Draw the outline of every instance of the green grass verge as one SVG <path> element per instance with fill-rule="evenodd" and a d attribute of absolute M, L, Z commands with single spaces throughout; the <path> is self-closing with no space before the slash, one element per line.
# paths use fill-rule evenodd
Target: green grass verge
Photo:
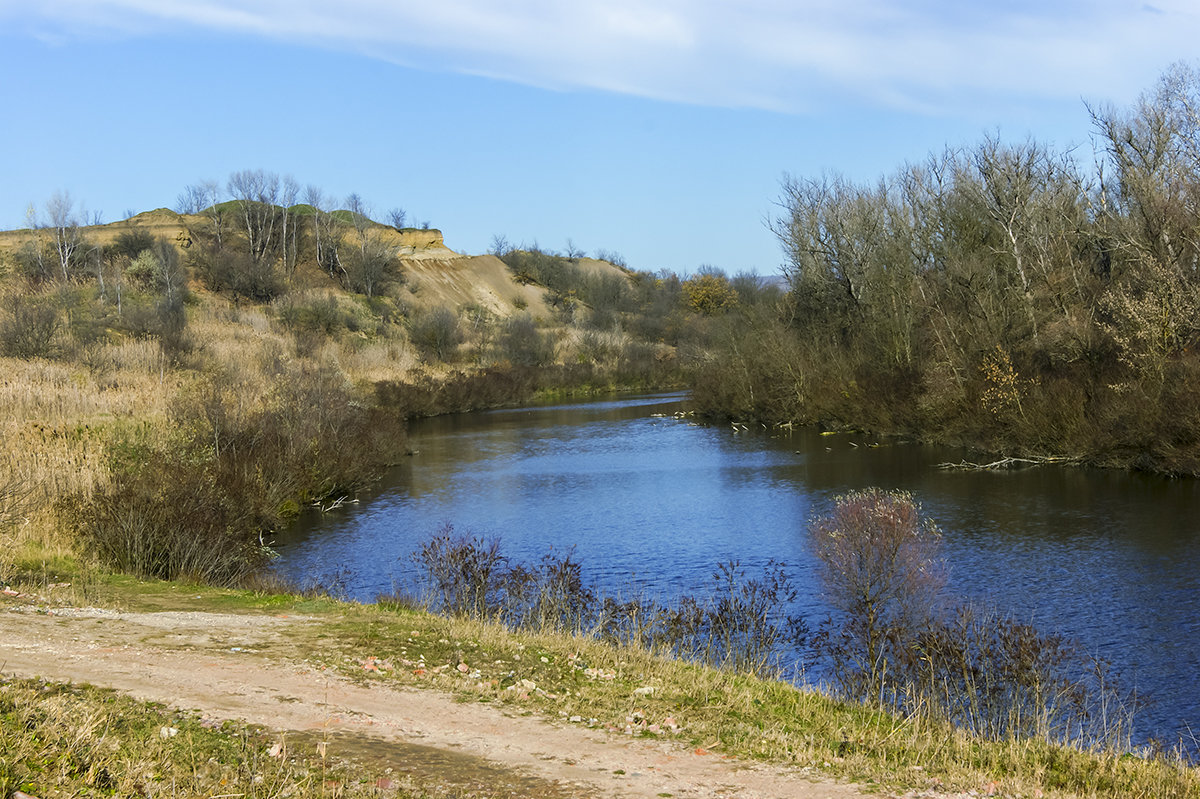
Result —
<path fill-rule="evenodd" d="M 133 700 L 106 689 L 0 677 L 0 798 L 18 791 L 38 797 L 69 796 L 129 797 L 140 796 L 275 797 L 320 798 L 370 796 L 415 797 L 424 795 L 398 777 L 371 774 L 346 761 L 323 757 L 317 740 L 298 742 L 248 725 L 208 720 L 193 714 Z"/>
<path fill-rule="evenodd" d="M 512 632 L 493 624 L 441 617 L 396 604 L 363 605 L 286 593 L 222 589 L 179 583 L 147 582 L 99 572 L 25 569 L 31 590 L 66 601 L 137 610 L 197 610 L 236 613 L 295 613 L 317 618 L 321 623 L 301 625 L 266 654 L 303 661 L 367 683 L 432 688 L 452 693 L 462 701 L 494 703 L 562 722 L 606 730 L 616 736 L 660 737 L 719 756 L 782 764 L 895 792 L 914 790 L 996 791 L 1006 797 L 1200 797 L 1200 771 L 1169 759 L 1145 759 L 1123 753 L 1085 752 L 1028 740 L 986 742 L 925 718 L 904 719 L 781 683 L 662 658 L 640 649 L 610 646 L 588 638 Z M 73 584 L 44 593 L 55 582 Z"/>

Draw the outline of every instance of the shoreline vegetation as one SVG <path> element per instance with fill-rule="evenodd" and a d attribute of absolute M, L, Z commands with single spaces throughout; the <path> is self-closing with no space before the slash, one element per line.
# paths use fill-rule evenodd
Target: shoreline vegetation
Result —
<path fill-rule="evenodd" d="M 49 585 L 50 567 L 116 585 L 115 575 L 226 587 L 250 585 L 270 557 L 270 533 L 308 505 L 352 494 L 406 454 L 408 418 L 525 402 L 538 395 L 689 387 L 701 412 L 726 418 L 864 429 L 1001 453 L 994 463 L 1052 460 L 1200 475 L 1200 354 L 1200 218 L 1194 213 L 1200 182 L 1200 75 L 1177 65 L 1130 110 L 1089 109 L 1105 154 L 1092 172 L 1035 141 L 1012 146 L 990 138 L 972 150 L 945 152 L 869 186 L 834 177 L 786 180 L 774 228 L 788 255 L 784 284 L 703 267 L 692 278 L 630 270 L 615 253 L 553 252 L 496 238 L 491 255 L 468 259 L 446 250 L 436 230 L 407 228 L 399 210 L 378 224 L 355 194 L 339 210 L 319 191 L 257 169 L 185 189 L 178 212 L 162 209 L 109 225 L 92 224 L 66 193 L 55 194 L 27 230 L 0 233 L 0 434 L 0 585 Z M 934 614 L 932 571 L 934 535 L 911 497 L 881 492 L 843 497 L 844 518 L 814 521 L 814 542 L 835 574 L 850 574 L 833 542 L 850 540 L 887 561 L 894 582 L 884 600 L 870 586 L 830 583 L 842 619 L 813 628 L 774 615 L 790 588 L 779 572 L 746 576 L 733 564 L 716 565 L 722 591 L 677 607 L 604 605 L 568 559 L 520 567 L 471 537 L 433 537 L 423 566 L 433 607 L 459 622 L 547 635 L 563 656 L 585 631 L 598 632 L 606 658 L 628 658 L 746 700 L 726 712 L 712 709 L 712 729 L 788 731 L 769 751 L 739 743 L 743 755 L 787 761 L 793 749 L 853 762 L 844 775 L 904 786 L 929 751 L 947 775 L 1019 776 L 1020 788 L 1093 796 L 1200 796 L 1195 769 L 1170 747 L 1136 758 L 1108 715 L 1096 736 L 1083 731 L 1096 717 L 1088 701 L 1115 699 L 1102 664 L 1088 662 L 1098 683 L 1060 671 L 1085 663 L 1067 642 L 969 607 Z M 784 640 L 820 651 L 842 704 L 766 678 Z M 815 702 L 838 708 L 837 745 L 792 728 Z M 31 686 L 8 681 L 0 713 L 23 712 Z M 401 596 L 353 613 L 416 613 Z M 452 294 L 440 280 L 458 270 L 459 284 L 488 284 L 488 292 Z M 49 688 L 67 703 L 95 701 L 86 691 Z M 27 783 L 0 771 L 6 794 Z M 770 646 L 734 655 L 736 642 Z"/>
<path fill-rule="evenodd" d="M 786 178 L 771 225 L 784 248 L 787 292 L 781 306 L 738 314 L 715 338 L 715 346 L 693 377 L 693 395 L 701 411 L 747 421 L 817 424 L 965 447 L 1001 457 L 1066 460 L 1082 464 L 1191 476 L 1200 475 L 1200 423 L 1194 398 L 1200 390 L 1200 217 L 1195 213 L 1200 192 L 1200 71 L 1179 63 L 1130 108 L 1088 107 L 1096 153 L 1092 162 L 1031 139 L 1011 144 L 991 135 L 975 146 L 946 150 L 872 181 L 856 183 L 837 175 Z"/>
<path fill-rule="evenodd" d="M 427 606 L 406 596 L 384 597 L 367 605 L 339 600 L 316 588 L 301 593 L 261 584 L 256 588 L 222 589 L 194 583 L 135 580 L 62 557 L 22 564 L 12 596 L 0 596 L 0 612 L 14 612 L 22 603 L 46 613 L 68 607 L 116 607 L 127 613 L 251 614 L 303 616 L 305 623 L 274 644 L 258 643 L 259 655 L 277 663 L 302 662 L 355 682 L 449 692 L 461 701 L 495 703 L 514 712 L 601 731 L 619 741 L 623 736 L 657 739 L 724 757 L 784 765 L 815 776 L 848 780 L 883 795 L 925 797 L 988 795 L 1011 797 L 1200 797 L 1200 777 L 1193 766 L 1164 752 L 1150 754 L 1055 743 L 1038 736 L 1009 735 L 996 739 L 966 731 L 931 708 L 905 713 L 756 675 L 752 671 L 683 659 L 665 650 L 566 631 L 553 632 L 450 611 L 432 596 Z M 320 796 L 445 795 L 437 776 L 407 782 L 372 762 L 355 761 L 335 739 L 325 752 L 300 737 L 289 736 L 287 758 L 270 754 L 280 739 L 266 730 L 213 722 L 183 711 L 138 703 L 89 686 L 7 678 L 0 681 L 0 749 L 13 754 L 0 766 L 0 794 L 20 791 L 41 797 L 73 793 L 142 793 L 194 786 L 197 794 Z M 704 607 L 719 613 L 719 595 Z"/>

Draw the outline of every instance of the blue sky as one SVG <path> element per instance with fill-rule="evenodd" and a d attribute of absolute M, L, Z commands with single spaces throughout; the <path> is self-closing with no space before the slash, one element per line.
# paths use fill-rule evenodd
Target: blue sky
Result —
<path fill-rule="evenodd" d="M 834 172 L 869 181 L 945 147 L 975 143 L 987 132 L 1012 140 L 1033 136 L 1091 160 L 1091 131 L 1084 101 L 1127 106 L 1174 61 L 1196 59 L 1200 9 L 1194 1 L 1054 0 L 1005 2 L 845 0 L 343 0 L 337 4 L 305 0 L 0 0 L 0 228 L 23 227 L 26 208 L 62 190 L 108 222 L 154 207 L 173 206 L 185 185 L 254 167 L 289 175 L 339 198 L 357 191 L 381 217 L 394 206 L 443 230 L 448 246 L 468 254 L 486 251 L 494 234 L 551 249 L 616 250 L 635 268 L 689 272 L 702 264 L 772 274 L 783 256 L 763 220 L 774 212 L 781 176 Z"/>

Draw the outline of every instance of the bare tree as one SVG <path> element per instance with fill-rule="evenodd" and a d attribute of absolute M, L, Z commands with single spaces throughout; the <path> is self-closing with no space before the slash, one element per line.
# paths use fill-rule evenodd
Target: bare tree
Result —
<path fill-rule="evenodd" d="M 176 212 L 182 215 L 198 215 L 207 207 L 207 198 L 205 190 L 201 184 L 189 184 L 178 195 L 175 208 Z"/>
<path fill-rule="evenodd" d="M 222 206 L 223 190 L 217 182 L 212 180 L 204 180 L 186 187 L 177 199 L 176 209 L 180 214 L 191 215 L 202 215 L 209 221 L 215 241 L 216 249 L 223 250 L 225 230 L 228 224 L 228 212 Z"/>
<path fill-rule="evenodd" d="M 1141 374 L 1162 380 L 1167 362 L 1200 340 L 1200 157 L 1200 71 L 1178 63 L 1165 74 L 1153 92 L 1144 94 L 1130 112 L 1091 108 L 1092 117 L 1113 163 L 1115 174 L 1102 188 L 1102 224 L 1115 245 L 1116 278 L 1104 301 L 1113 319 L 1107 328 L 1121 349 L 1123 360 Z"/>
<path fill-rule="evenodd" d="M 401 230 L 406 227 L 407 217 L 407 212 L 402 208 L 397 207 L 390 210 L 388 214 L 389 224 L 397 230 Z"/>
<path fill-rule="evenodd" d="M 69 280 L 72 261 L 84 243 L 79 219 L 69 192 L 59 191 L 53 194 L 46 204 L 46 211 L 63 280 Z"/>
<path fill-rule="evenodd" d="M 365 252 L 366 246 L 367 232 L 374 224 L 370 218 L 370 208 L 358 193 L 351 193 L 346 199 L 346 208 L 350 216 L 350 223 L 353 227 L 358 237 L 360 248 Z"/>
<path fill-rule="evenodd" d="M 489 253 L 498 257 L 502 257 L 512 252 L 514 248 L 505 235 L 497 233 L 493 235 L 489 249 Z"/>
<path fill-rule="evenodd" d="M 351 253 L 345 262 L 343 272 L 347 288 L 365 294 L 369 297 L 373 296 L 395 276 L 397 247 L 390 243 L 376 230 L 366 230 L 362 235 L 359 248 Z"/>
<path fill-rule="evenodd" d="M 229 193 L 238 204 L 240 214 L 247 236 L 248 251 L 255 262 L 261 263 L 274 256 L 276 244 L 275 229 L 280 216 L 278 207 L 280 184 L 279 175 L 258 169 L 235 172 L 230 176 L 227 186 Z"/>
<path fill-rule="evenodd" d="M 320 188 L 310 184 L 305 191 L 305 201 L 313 210 L 312 217 L 313 237 L 316 259 L 319 266 L 331 275 L 341 277 L 344 273 L 339 249 L 341 243 L 340 224 L 327 208 L 329 201 Z"/>
<path fill-rule="evenodd" d="M 293 208 L 297 201 L 299 193 L 299 183 L 290 175 L 284 177 L 281 184 L 280 198 L 282 222 L 282 233 L 281 237 L 284 272 L 290 276 L 294 271 L 297 264 L 299 253 L 298 225 Z"/>
<path fill-rule="evenodd" d="M 20 253 L 22 259 L 26 265 L 26 270 L 29 275 L 40 280 L 51 280 L 51 266 L 48 261 L 47 253 L 39 233 L 33 240 L 26 242 Z M 25 215 L 28 228 L 36 232 L 44 229 L 35 205 L 31 202 L 27 207 Z"/>

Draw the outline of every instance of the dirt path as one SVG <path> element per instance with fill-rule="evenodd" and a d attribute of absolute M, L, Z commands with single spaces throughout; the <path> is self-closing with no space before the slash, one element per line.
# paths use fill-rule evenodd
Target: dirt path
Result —
<path fill-rule="evenodd" d="M 384 762 L 425 782 L 481 787 L 498 796 L 692 797 L 711 798 L 848 799 L 867 795 L 845 785 L 813 781 L 800 772 L 743 763 L 669 742 L 629 738 L 504 712 L 491 705 L 459 702 L 435 690 L 398 690 L 379 684 L 363 686 L 256 649 L 266 642 L 285 638 L 290 628 L 315 622 L 300 618 L 194 612 L 131 613 L 97 609 L 62 609 L 49 613 L 17 608 L 0 611 L 0 673 L 105 685 L 137 697 L 199 711 L 209 718 L 236 718 L 294 734 L 329 738 L 332 752 Z"/>

